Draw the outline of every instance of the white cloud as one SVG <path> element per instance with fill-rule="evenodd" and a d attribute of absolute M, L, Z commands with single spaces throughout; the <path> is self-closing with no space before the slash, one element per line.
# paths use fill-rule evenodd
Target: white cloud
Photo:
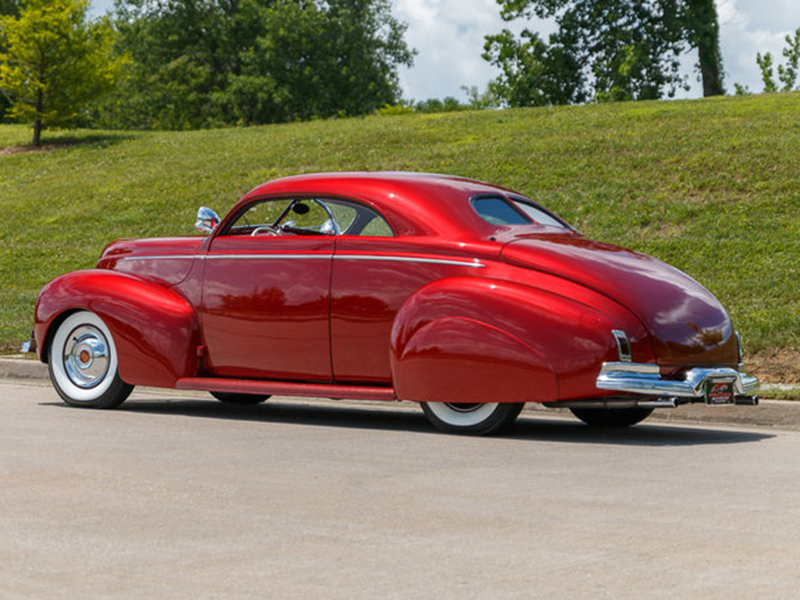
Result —
<path fill-rule="evenodd" d="M 461 86 L 479 85 L 484 88 L 487 81 L 497 75 L 496 70 L 481 58 L 485 35 L 501 31 L 505 25 L 500 18 L 498 5 L 493 0 L 394 0 L 394 14 L 409 25 L 406 37 L 407 44 L 419 51 L 413 68 L 401 70 L 401 81 L 408 99 L 423 100 L 428 98 L 450 96 L 465 99 Z"/>
<path fill-rule="evenodd" d="M 763 88 L 760 72 L 756 62 L 756 53 L 772 52 L 774 62 L 780 63 L 784 61 L 782 51 L 785 45 L 785 37 L 800 27 L 800 2 L 793 0 L 717 0 L 720 27 L 721 47 L 726 75 L 726 88 L 732 93 L 734 83 L 746 85 L 754 92 L 760 92 Z"/>
<path fill-rule="evenodd" d="M 450 96 L 465 100 L 462 87 L 478 86 L 480 91 L 484 90 L 489 80 L 498 76 L 499 71 L 482 58 L 486 35 L 498 33 L 507 28 L 517 33 L 527 27 L 545 36 L 553 31 L 552 24 L 540 21 L 528 23 L 522 21 L 504 22 L 500 16 L 500 8 L 495 0 L 393 0 L 393 11 L 396 17 L 409 25 L 406 37 L 407 44 L 419 51 L 413 68 L 401 70 L 401 81 L 407 98 L 417 100 Z"/>

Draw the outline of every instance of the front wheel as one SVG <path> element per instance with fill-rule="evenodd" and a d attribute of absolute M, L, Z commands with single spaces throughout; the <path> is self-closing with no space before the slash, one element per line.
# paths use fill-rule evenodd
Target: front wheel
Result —
<path fill-rule="evenodd" d="M 645 419 L 652 413 L 653 409 L 647 408 L 623 408 L 615 409 L 593 408 L 572 408 L 571 411 L 576 417 L 588 425 L 594 427 L 626 427 L 637 424 Z"/>
<path fill-rule="evenodd" d="M 114 408 L 126 400 L 134 387 L 121 380 L 118 371 L 118 359 L 113 337 L 105 324 L 99 316 L 89 311 L 81 311 L 69 315 L 58 327 L 50 344 L 48 365 L 50 377 L 55 389 L 64 402 L 73 406 L 96 408 Z"/>
<path fill-rule="evenodd" d="M 420 406 L 428 419 L 435 427 L 444 432 L 480 435 L 488 435 L 498 433 L 509 427 L 516 419 L 525 403 L 449 403 L 435 402 L 427 403 L 423 402 Z"/>

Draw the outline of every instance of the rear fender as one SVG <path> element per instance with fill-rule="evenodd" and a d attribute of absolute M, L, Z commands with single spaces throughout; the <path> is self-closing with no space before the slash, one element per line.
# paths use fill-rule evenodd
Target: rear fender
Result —
<path fill-rule="evenodd" d="M 557 397 L 557 379 L 546 359 L 521 340 L 497 328 L 475 319 L 460 317 L 447 317 L 433 320 L 423 326 L 411 337 L 394 366 L 395 390 L 399 399 L 429 402 L 440 401 L 457 403 L 546 401 Z"/>
<path fill-rule="evenodd" d="M 89 310 L 99 315 L 111 331 L 119 356 L 119 370 L 121 378 L 129 384 L 159 387 L 173 387 L 179 378 L 195 376 L 199 369 L 197 354 L 199 335 L 196 315 L 188 302 L 173 290 L 134 275 L 106 270 L 88 270 L 69 273 L 52 280 L 40 293 L 35 312 L 35 336 L 41 360 L 47 363 L 50 340 L 60 322 L 70 313 L 80 310 Z"/>
<path fill-rule="evenodd" d="M 441 279 L 420 289 L 406 301 L 397 314 L 392 332 L 392 372 L 398 397 L 406 400 L 463 402 L 492 401 L 508 402 L 551 401 L 567 398 L 600 396 L 605 395 L 593 385 L 604 361 L 618 360 L 616 343 L 610 332 L 616 328 L 642 328 L 630 314 L 609 315 L 578 301 L 549 291 L 502 280 L 468 277 Z M 624 319 L 623 326 L 614 317 Z"/>

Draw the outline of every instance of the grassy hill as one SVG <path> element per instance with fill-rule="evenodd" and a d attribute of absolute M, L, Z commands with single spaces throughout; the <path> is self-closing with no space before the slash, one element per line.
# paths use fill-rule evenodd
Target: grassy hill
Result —
<path fill-rule="evenodd" d="M 411 170 L 458 174 L 512 187 L 549 206 L 589 236 L 646 252 L 677 266 L 706 285 L 728 307 L 757 371 L 795 382 L 800 376 L 800 292 L 800 93 L 689 101 L 634 103 L 336 120 L 255 128 L 186 132 L 118 132 L 84 131 L 45 134 L 51 150 L 22 153 L 18 147 L 28 142 L 30 131 L 22 126 L 0 126 L 0 347 L 11 350 L 30 332 L 34 302 L 41 285 L 60 273 L 92 266 L 106 243 L 117 238 L 191 233 L 196 207 L 207 204 L 222 214 L 245 192 L 265 180 L 294 173 L 333 170 Z"/>

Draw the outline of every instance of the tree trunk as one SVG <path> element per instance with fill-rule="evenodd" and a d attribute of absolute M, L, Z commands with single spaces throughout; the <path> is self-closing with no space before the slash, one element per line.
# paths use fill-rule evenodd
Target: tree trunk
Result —
<path fill-rule="evenodd" d="M 714 0 L 688 0 L 687 26 L 691 42 L 698 50 L 699 64 L 702 80 L 704 97 L 724 94 L 722 60 L 719 43 L 719 29 L 717 13 Z"/>
<path fill-rule="evenodd" d="M 40 87 L 37 91 L 36 108 L 35 118 L 33 126 L 33 139 L 32 144 L 36 147 L 40 146 L 41 142 L 41 138 L 42 122 L 41 118 L 43 110 L 43 91 Z"/>
<path fill-rule="evenodd" d="M 41 146 L 41 121 L 37 115 L 37 117 L 34 122 L 33 127 L 33 136 L 32 145 L 36 147 Z"/>

